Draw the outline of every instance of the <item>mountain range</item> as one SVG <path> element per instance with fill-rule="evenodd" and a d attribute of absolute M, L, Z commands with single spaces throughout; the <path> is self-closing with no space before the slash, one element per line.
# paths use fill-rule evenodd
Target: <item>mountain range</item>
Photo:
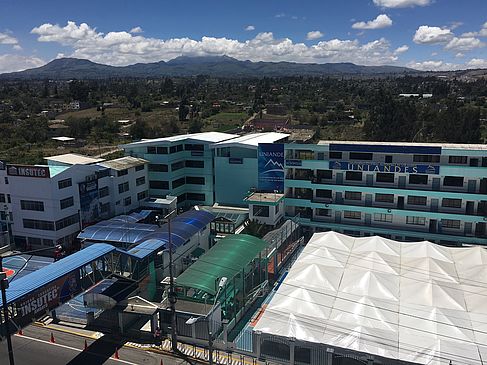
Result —
<path fill-rule="evenodd" d="M 211 56 L 197 57 L 181 56 L 166 62 L 162 61 L 151 63 L 139 63 L 127 66 L 113 66 L 95 63 L 85 59 L 69 58 L 56 59 L 40 67 L 17 72 L 0 74 L 0 79 L 57 79 L 61 80 L 78 79 L 97 79 L 123 77 L 150 78 L 204 75 L 224 77 L 261 77 L 268 76 L 273 77 L 286 76 L 359 75 L 367 76 L 396 75 L 415 73 L 419 73 L 419 71 L 404 67 L 392 66 L 363 66 L 350 63 L 327 63 L 323 64 L 309 63 L 279 62 L 262 62 L 242 61 L 226 56 Z"/>

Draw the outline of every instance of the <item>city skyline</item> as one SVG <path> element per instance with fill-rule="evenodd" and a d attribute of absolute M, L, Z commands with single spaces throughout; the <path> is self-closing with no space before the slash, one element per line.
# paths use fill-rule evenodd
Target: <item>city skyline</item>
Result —
<path fill-rule="evenodd" d="M 264 4 L 253 1 L 240 4 L 229 4 L 223 1 L 179 3 L 146 1 L 143 5 L 128 1 L 106 1 L 100 4 L 88 0 L 74 7 L 64 2 L 37 3 L 29 0 L 22 3 L 9 0 L 0 3 L 0 73 L 8 72 L 41 66 L 55 58 L 66 57 L 77 57 L 100 63 L 120 66 L 142 62 L 166 61 L 182 55 L 191 56 L 226 55 L 241 60 L 262 61 L 285 61 L 309 63 L 348 62 L 364 65 L 390 65 L 405 66 L 421 70 L 444 70 L 487 67 L 487 3 L 481 0 L 470 0 L 468 7 L 451 0 L 384 0 L 350 1 L 345 4 L 329 1 L 321 3 L 312 2 L 270 1 Z"/>

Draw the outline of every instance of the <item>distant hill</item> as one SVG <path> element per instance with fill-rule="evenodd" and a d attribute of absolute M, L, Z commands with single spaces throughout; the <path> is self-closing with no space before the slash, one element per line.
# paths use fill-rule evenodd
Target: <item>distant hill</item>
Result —
<path fill-rule="evenodd" d="M 350 63 L 331 63 L 321 64 L 282 62 L 260 62 L 242 61 L 226 56 L 214 56 L 194 57 L 182 56 L 166 62 L 162 61 L 153 63 L 142 63 L 121 67 L 112 66 L 95 63 L 85 59 L 67 58 L 56 59 L 41 67 L 18 72 L 0 74 L 0 79 L 96 79 L 116 77 L 144 77 L 154 78 L 168 76 L 185 76 L 204 75 L 228 77 L 298 76 L 345 75 L 362 75 L 366 76 L 391 75 L 397 75 L 411 73 L 419 73 L 419 71 L 403 67 L 389 66 L 363 66 Z"/>

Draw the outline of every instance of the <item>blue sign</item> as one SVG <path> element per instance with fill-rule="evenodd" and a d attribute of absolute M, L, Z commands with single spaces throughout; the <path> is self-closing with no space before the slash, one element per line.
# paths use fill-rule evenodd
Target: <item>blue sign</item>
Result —
<path fill-rule="evenodd" d="M 302 166 L 302 160 L 287 160 L 285 161 L 287 166 Z"/>
<path fill-rule="evenodd" d="M 81 218 L 83 226 L 85 226 L 96 222 L 99 217 L 99 212 L 98 207 L 99 203 L 98 184 L 98 180 L 91 180 L 93 181 L 83 182 L 79 183 L 80 209 Z"/>
<path fill-rule="evenodd" d="M 418 164 L 414 165 L 402 164 L 389 164 L 367 163 L 359 163 L 344 161 L 329 161 L 329 169 L 342 170 L 372 172 L 399 173 L 424 174 L 439 175 L 440 167 L 436 165 L 432 165 Z"/>
<path fill-rule="evenodd" d="M 258 187 L 260 191 L 266 191 L 271 192 L 275 191 L 282 192 L 284 191 L 284 144 L 265 144 L 259 144 L 258 149 Z"/>

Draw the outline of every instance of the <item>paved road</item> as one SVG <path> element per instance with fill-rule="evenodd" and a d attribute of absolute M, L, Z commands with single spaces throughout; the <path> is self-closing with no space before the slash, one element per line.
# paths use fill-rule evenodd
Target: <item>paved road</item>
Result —
<path fill-rule="evenodd" d="M 119 365 L 133 365 L 137 364 L 160 365 L 162 359 L 164 365 L 189 364 L 184 360 L 132 348 L 122 347 L 121 342 L 109 336 L 105 336 L 97 340 L 87 339 L 88 349 L 84 351 L 84 338 L 75 334 L 53 331 L 55 343 L 50 342 L 51 330 L 35 326 L 31 326 L 25 329 L 22 336 L 16 335 L 12 338 L 16 365 L 59 365 L 63 364 L 76 365 L 96 365 L 100 364 Z M 8 354 L 6 340 L 0 343 L 0 364 L 8 365 Z M 113 358 L 116 348 L 118 348 L 119 360 Z"/>

